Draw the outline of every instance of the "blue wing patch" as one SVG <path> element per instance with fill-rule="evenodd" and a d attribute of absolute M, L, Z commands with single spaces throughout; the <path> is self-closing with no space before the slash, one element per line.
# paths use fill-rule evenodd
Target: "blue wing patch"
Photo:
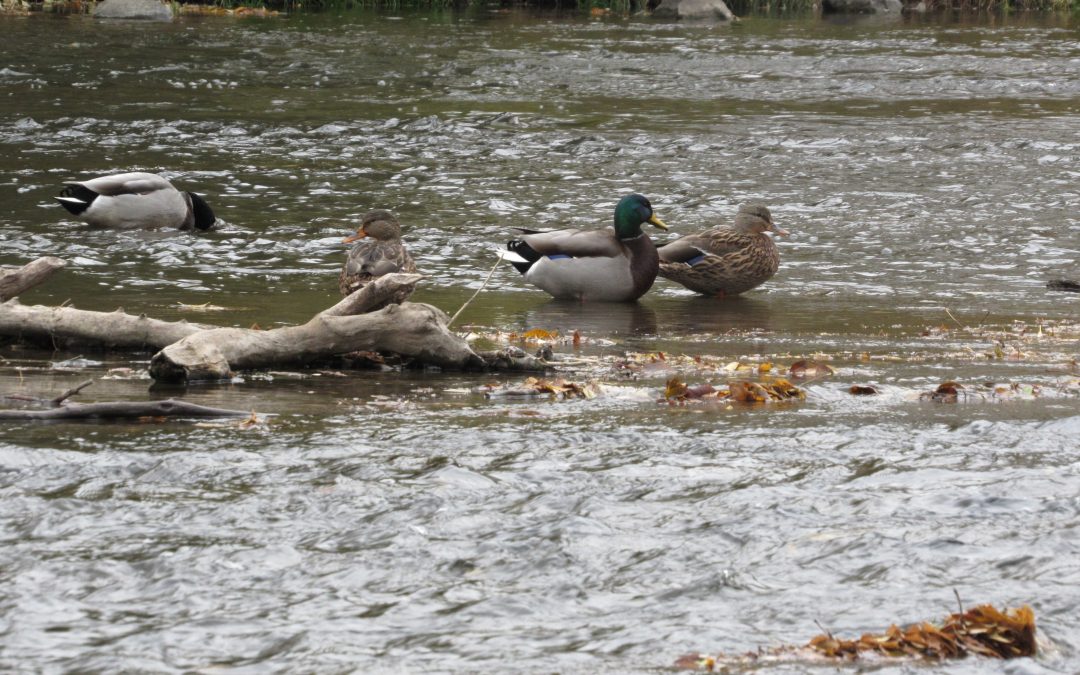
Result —
<path fill-rule="evenodd" d="M 566 259 L 570 259 L 574 257 L 569 255 L 563 254 L 554 254 L 546 256 L 549 260 Z"/>
<path fill-rule="evenodd" d="M 706 256 L 702 254 L 686 261 L 686 265 L 687 264 L 691 266 L 695 265 L 704 260 Z"/>

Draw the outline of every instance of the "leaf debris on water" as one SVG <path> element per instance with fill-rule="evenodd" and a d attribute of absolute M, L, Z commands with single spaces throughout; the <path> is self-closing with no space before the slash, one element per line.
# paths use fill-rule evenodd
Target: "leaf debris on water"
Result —
<path fill-rule="evenodd" d="M 1037 650 L 1035 617 L 1030 605 L 1001 611 L 987 603 L 968 610 L 950 614 L 940 625 L 924 621 L 900 627 L 894 624 L 881 634 L 865 633 L 857 639 L 838 638 L 827 632 L 814 637 L 801 647 L 787 645 L 740 655 L 712 655 L 691 654 L 681 657 L 674 663 L 677 668 L 702 671 L 712 671 L 730 666 L 801 661 L 856 661 L 866 659 L 942 660 L 979 656 L 995 659 L 1007 659 L 1036 656 Z"/>
<path fill-rule="evenodd" d="M 757 382 L 749 380 L 736 380 L 729 383 L 726 388 L 714 388 L 712 384 L 687 385 L 677 376 L 673 376 L 666 382 L 663 401 L 673 404 L 684 404 L 689 401 L 709 400 L 748 403 L 763 403 L 772 401 L 801 400 L 805 399 L 805 392 L 785 379 L 779 378 Z"/>
<path fill-rule="evenodd" d="M 498 386 L 500 385 L 488 385 L 478 388 L 478 392 L 483 394 L 488 398 L 526 398 L 547 395 L 562 400 L 577 398 L 588 399 L 596 398 L 601 392 L 600 387 L 596 382 L 590 382 L 582 383 L 565 380 L 561 378 L 551 380 L 543 378 L 529 377 L 521 384 Z"/>

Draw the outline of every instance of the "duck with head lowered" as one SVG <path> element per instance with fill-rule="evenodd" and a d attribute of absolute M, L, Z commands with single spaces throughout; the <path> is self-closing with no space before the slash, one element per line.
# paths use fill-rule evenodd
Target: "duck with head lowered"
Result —
<path fill-rule="evenodd" d="M 659 274 L 696 292 L 721 298 L 740 294 L 763 283 L 775 274 L 779 266 L 779 255 L 775 244 L 766 231 L 785 236 L 788 232 L 774 224 L 769 209 L 762 205 L 744 204 L 738 210 L 733 225 L 716 227 L 699 233 L 684 236 L 659 248 Z"/>
<path fill-rule="evenodd" d="M 130 172 L 103 176 L 84 181 L 69 182 L 56 199 L 68 212 L 95 227 L 124 230 L 135 229 L 168 228 L 208 230 L 216 221 L 216 217 L 204 199 L 195 193 L 179 191 L 167 180 L 160 175 L 142 172 Z"/>
<path fill-rule="evenodd" d="M 522 229 L 523 236 L 509 242 L 504 255 L 529 282 L 557 298 L 584 301 L 635 301 L 650 289 L 658 273 L 659 260 L 655 245 L 641 228 L 645 222 L 664 230 L 669 228 L 654 214 L 650 201 L 639 193 L 622 197 L 614 209 L 614 227 L 591 230 L 566 229 L 546 232 Z"/>
<path fill-rule="evenodd" d="M 343 243 L 361 242 L 349 251 L 346 262 L 339 276 L 339 289 L 343 295 L 348 295 L 362 287 L 377 277 L 396 272 L 416 273 L 415 263 L 401 241 L 401 227 L 396 217 L 387 210 L 374 210 L 365 214 L 355 234 L 344 239 Z"/>

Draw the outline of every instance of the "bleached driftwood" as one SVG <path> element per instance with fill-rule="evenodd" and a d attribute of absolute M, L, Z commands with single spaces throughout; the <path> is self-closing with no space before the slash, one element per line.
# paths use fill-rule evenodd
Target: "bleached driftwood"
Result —
<path fill-rule="evenodd" d="M 24 306 L 14 299 L 0 304 L 0 335 L 50 344 L 55 347 L 75 344 L 108 348 L 158 349 L 150 365 L 150 374 L 156 381 L 171 382 L 229 378 L 237 370 L 315 363 L 352 352 L 380 352 L 397 354 L 412 362 L 454 369 L 483 369 L 544 370 L 540 360 L 503 353 L 489 355 L 486 359 L 474 352 L 465 340 L 447 329 L 447 315 L 430 305 L 404 302 L 423 276 L 414 274 L 388 274 L 363 287 L 302 325 L 268 330 L 225 328 L 191 323 L 162 321 L 122 312 L 95 312 L 63 307 Z"/>
<path fill-rule="evenodd" d="M 0 304 L 0 335 L 57 346 L 65 346 L 74 344 L 95 346 L 99 348 L 160 349 L 189 335 L 215 327 L 185 321 L 169 322 L 149 318 L 144 315 L 134 316 L 119 310 L 112 312 L 100 312 L 64 307 L 30 306 L 20 304 L 16 298 Z"/>
<path fill-rule="evenodd" d="M 483 367 L 483 362 L 462 339 L 445 328 L 447 317 L 442 311 L 427 304 L 405 303 L 386 307 L 373 313 L 351 316 L 338 316 L 321 313 L 304 325 L 264 331 L 234 328 L 223 328 L 198 332 L 162 349 L 151 359 L 150 374 L 156 381 L 173 382 L 227 378 L 236 370 L 268 367 L 283 364 L 303 364 L 354 351 L 392 352 L 415 359 L 421 363 L 456 369 Z"/>
<path fill-rule="evenodd" d="M 16 297 L 26 290 L 38 285 L 66 266 L 66 261 L 55 257 L 42 257 L 19 268 L 9 268 L 0 270 L 0 302 Z"/>
<path fill-rule="evenodd" d="M 425 277 L 419 274 L 401 273 L 393 273 L 382 276 L 358 289 L 333 306 L 323 311 L 322 316 L 333 316 L 356 315 L 377 310 L 389 304 L 402 304 L 415 289 L 416 284 Z"/>
<path fill-rule="evenodd" d="M 252 412 L 207 407 L 175 399 L 168 399 L 161 401 L 137 402 L 110 402 L 83 404 L 77 403 L 69 403 L 53 408 L 42 410 L 0 410 L 0 420 L 38 420 L 42 421 L 90 419 L 135 419 L 145 417 L 250 417 Z"/>

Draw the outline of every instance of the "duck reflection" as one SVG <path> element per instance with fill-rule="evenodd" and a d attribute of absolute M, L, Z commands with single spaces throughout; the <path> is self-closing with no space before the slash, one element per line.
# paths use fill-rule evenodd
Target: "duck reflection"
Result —
<path fill-rule="evenodd" d="M 572 300 L 552 300 L 546 303 L 527 309 L 523 315 L 524 327 L 558 331 L 565 334 L 578 330 L 584 334 L 602 336 L 633 336 L 656 335 L 658 331 L 657 313 L 650 307 L 637 302 L 621 303 L 584 303 Z"/>
<path fill-rule="evenodd" d="M 734 296 L 721 301 L 712 298 L 696 295 L 692 296 L 668 297 L 652 305 L 658 322 L 666 336 L 712 333 L 722 333 L 730 330 L 745 331 L 754 329 L 763 330 L 772 330 L 775 310 L 773 303 L 741 296 Z"/>

